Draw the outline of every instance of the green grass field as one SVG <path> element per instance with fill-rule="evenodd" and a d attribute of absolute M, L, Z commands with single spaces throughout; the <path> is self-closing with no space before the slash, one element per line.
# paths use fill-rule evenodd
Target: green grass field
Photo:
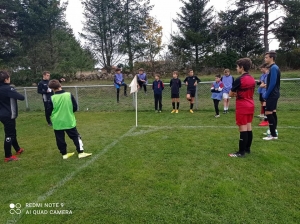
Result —
<path fill-rule="evenodd" d="M 56 146 L 53 130 L 46 125 L 42 112 L 21 113 L 17 121 L 18 139 L 20 144 L 26 150 L 19 161 L 8 163 L 0 162 L 0 190 L 1 194 L 0 215 L 0 223 L 48 224 L 69 223 L 89 224 L 96 223 L 267 223 L 299 223 L 300 217 L 300 162 L 298 140 L 300 125 L 299 112 L 278 112 L 279 122 L 279 137 L 278 141 L 264 142 L 262 133 L 268 128 L 258 126 L 259 120 L 254 118 L 254 136 L 252 153 L 245 158 L 228 158 L 227 153 L 236 152 L 239 134 L 235 125 L 233 111 L 215 120 L 213 111 L 196 111 L 193 115 L 182 109 L 179 114 L 170 114 L 170 110 L 159 114 L 152 112 L 142 112 L 138 113 L 139 127 L 135 128 L 135 115 L 134 111 L 118 112 L 77 112 L 78 130 L 82 136 L 86 152 L 92 152 L 94 156 L 80 160 L 75 156 L 63 161 Z M 8 207 L 12 203 L 21 205 L 22 214 L 18 215 Z M 50 214 L 58 210 L 67 210 L 70 214 Z M 68 138 L 69 152 L 74 151 L 74 147 Z M 52 208 L 46 207 L 48 203 L 59 203 Z M 43 207 L 25 207 L 34 203 Z M 1 134 L 3 137 L 3 127 L 1 126 Z"/>

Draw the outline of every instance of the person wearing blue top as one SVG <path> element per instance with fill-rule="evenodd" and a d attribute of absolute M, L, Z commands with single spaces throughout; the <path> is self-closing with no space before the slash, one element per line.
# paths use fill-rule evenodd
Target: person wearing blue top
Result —
<path fill-rule="evenodd" d="M 265 112 L 269 123 L 270 135 L 262 139 L 267 140 L 273 140 L 278 139 L 277 133 L 276 132 L 278 120 L 277 119 L 277 115 L 276 111 L 277 107 L 277 103 L 280 96 L 280 81 L 281 73 L 278 66 L 275 63 L 276 57 L 276 53 L 275 51 L 271 51 L 266 53 L 265 54 L 265 63 L 267 63 L 269 67 L 269 73 L 267 77 L 266 84 L 267 84 L 266 88 L 266 92 L 263 95 L 263 97 L 266 102 L 266 109 L 265 107 L 266 112 Z"/>
<path fill-rule="evenodd" d="M 228 113 L 229 105 L 229 93 L 231 89 L 234 82 L 234 78 L 230 75 L 230 70 L 225 68 L 223 78 L 222 76 L 221 80 L 224 86 L 223 90 L 223 94 L 224 108 L 223 114 L 224 114 Z"/>
<path fill-rule="evenodd" d="M 265 116 L 265 101 L 263 98 L 263 94 L 265 93 L 266 87 L 266 79 L 268 72 L 268 64 L 264 63 L 264 64 L 260 66 L 260 69 L 262 73 L 259 80 L 257 81 L 257 85 L 259 85 L 258 89 L 260 104 L 261 102 L 261 110 L 260 115 L 257 116 L 260 118 L 262 118 L 262 122 L 260 122 L 259 126 L 268 126 L 269 124 Z"/>
<path fill-rule="evenodd" d="M 222 99 L 224 85 L 221 80 L 221 74 L 220 76 L 219 74 L 215 76 L 215 83 L 214 81 L 211 87 L 211 91 L 212 93 L 211 98 L 213 99 L 215 111 L 215 118 L 216 118 L 220 117 L 219 112 L 219 103 Z"/>
<path fill-rule="evenodd" d="M 123 86 L 124 86 L 124 96 L 127 96 L 127 92 L 126 94 L 127 89 L 127 85 L 124 81 L 123 74 L 122 75 L 121 70 L 122 69 L 118 68 L 117 67 L 116 72 L 114 79 L 114 85 L 117 90 L 117 101 L 119 104 L 119 97 L 120 87 Z"/>
<path fill-rule="evenodd" d="M 164 84 L 163 83 L 160 79 L 160 75 L 159 74 L 155 74 L 155 80 L 152 85 L 153 93 L 154 91 L 155 107 L 155 112 L 157 112 L 161 113 L 162 109 L 162 92 L 164 88 Z"/>
<path fill-rule="evenodd" d="M 145 94 L 147 93 L 147 86 L 148 82 L 146 73 L 145 73 L 143 68 L 140 68 L 139 70 L 139 74 L 137 76 L 139 88 L 142 88 L 143 86 Z"/>

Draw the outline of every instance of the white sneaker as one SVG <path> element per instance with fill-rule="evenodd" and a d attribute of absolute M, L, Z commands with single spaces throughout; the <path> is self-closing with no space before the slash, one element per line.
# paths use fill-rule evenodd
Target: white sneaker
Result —
<path fill-rule="evenodd" d="M 221 116 L 219 115 L 215 115 L 215 118 L 219 118 Z"/>
<path fill-rule="evenodd" d="M 78 158 L 84 158 L 92 155 L 92 153 L 88 153 L 82 152 L 84 153 L 79 153 L 78 156 Z"/>
<path fill-rule="evenodd" d="M 264 137 L 263 140 L 277 140 L 278 138 L 279 137 L 274 137 L 270 135 L 271 136 Z"/>

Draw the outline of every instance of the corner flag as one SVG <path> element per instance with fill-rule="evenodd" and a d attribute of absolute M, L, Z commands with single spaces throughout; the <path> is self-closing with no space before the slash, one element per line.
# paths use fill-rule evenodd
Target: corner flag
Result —
<path fill-rule="evenodd" d="M 130 94 L 134 93 L 135 95 L 135 101 L 136 117 L 136 127 L 138 126 L 137 117 L 137 95 L 138 89 L 137 76 L 135 75 L 129 86 L 131 88 L 130 90 Z"/>

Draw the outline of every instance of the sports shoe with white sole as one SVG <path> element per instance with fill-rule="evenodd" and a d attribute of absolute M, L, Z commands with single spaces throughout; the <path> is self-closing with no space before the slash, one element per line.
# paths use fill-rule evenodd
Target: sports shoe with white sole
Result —
<path fill-rule="evenodd" d="M 64 155 L 63 154 L 63 159 L 67 159 L 74 155 L 74 152 L 70 153 L 68 153 Z"/>
<path fill-rule="evenodd" d="M 84 153 L 79 153 L 78 156 L 79 160 L 81 158 L 84 158 L 92 155 L 92 153 L 88 153 L 82 152 Z"/>
<path fill-rule="evenodd" d="M 241 158 L 245 157 L 245 155 L 238 152 L 234 153 L 228 154 L 229 157 L 241 157 Z"/>
<path fill-rule="evenodd" d="M 277 140 L 278 138 L 279 137 L 274 137 L 270 135 L 268 136 L 263 138 L 263 140 Z"/>

